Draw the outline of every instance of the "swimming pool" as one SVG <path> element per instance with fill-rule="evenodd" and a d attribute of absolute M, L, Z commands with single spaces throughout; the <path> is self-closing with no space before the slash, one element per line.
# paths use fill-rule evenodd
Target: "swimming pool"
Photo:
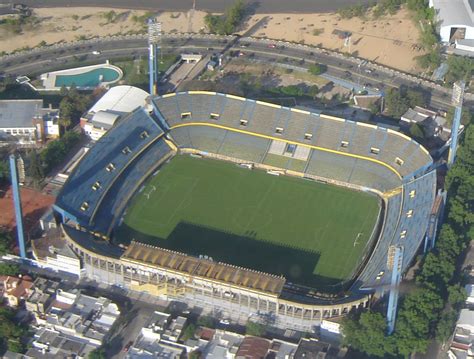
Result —
<path fill-rule="evenodd" d="M 112 68 L 97 68 L 86 72 L 68 75 L 57 75 L 55 81 L 55 87 L 60 87 L 64 86 L 69 87 L 73 85 L 82 88 L 86 88 L 95 87 L 104 82 L 109 83 L 118 80 L 121 74 L 116 70 Z"/>

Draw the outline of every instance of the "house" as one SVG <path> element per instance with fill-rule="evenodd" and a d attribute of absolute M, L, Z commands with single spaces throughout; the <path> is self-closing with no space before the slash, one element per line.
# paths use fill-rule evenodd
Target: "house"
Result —
<path fill-rule="evenodd" d="M 56 292 L 56 296 L 49 310 L 37 323 L 51 330 L 56 331 L 66 336 L 71 336 L 93 346 L 100 346 L 103 342 L 105 337 L 119 316 L 120 312 L 116 304 L 103 297 L 94 297 L 85 295 L 77 291 L 68 292 L 58 289 Z"/>
<path fill-rule="evenodd" d="M 237 359 L 264 359 L 269 351 L 271 342 L 265 338 L 250 336 L 246 336 L 240 345 L 235 357 Z"/>
<path fill-rule="evenodd" d="M 54 281 L 44 278 L 39 277 L 35 279 L 33 288 L 31 292 L 25 301 L 25 309 L 37 316 L 41 316 L 47 312 L 50 308 L 53 302 L 57 288 L 58 290 L 59 282 Z"/>
<path fill-rule="evenodd" d="M 342 351 L 328 343 L 323 342 L 316 339 L 306 339 L 304 338 L 299 341 L 298 347 L 294 355 L 293 359 L 334 359 L 342 357 L 343 351 Z"/>
<path fill-rule="evenodd" d="M 138 107 L 145 106 L 149 95 L 146 91 L 136 87 L 123 85 L 113 87 L 106 92 L 81 118 L 80 124 L 85 134 L 95 141 L 102 137 L 111 127 L 125 115 Z"/>
<path fill-rule="evenodd" d="M 8 306 L 16 308 L 29 296 L 33 289 L 34 284 L 30 277 L 26 276 L 20 277 L 6 276 L 2 276 L 0 279 L 2 287 L 3 292 L 3 296 L 6 300 Z"/>
<path fill-rule="evenodd" d="M 44 108 L 43 100 L 0 100 L 0 131 L 3 135 L 0 140 L 2 142 L 16 142 L 21 145 L 31 145 L 43 142 L 51 138 L 55 138 L 59 136 L 59 110 L 50 107 Z"/>
<path fill-rule="evenodd" d="M 411 125 L 416 124 L 420 125 L 423 129 L 426 138 L 433 137 L 441 137 L 445 138 L 449 137 L 451 130 L 447 123 L 446 118 L 442 116 L 436 112 L 417 106 L 413 107 L 415 108 L 410 108 L 401 116 L 400 121 L 400 125 L 402 129 L 408 129 Z"/>
<path fill-rule="evenodd" d="M 474 16 L 473 12 L 474 4 L 474 0 L 430 0 L 428 5 L 436 10 L 436 17 L 439 23 L 439 30 L 440 38 L 443 43 L 451 44 L 461 40 L 474 40 Z"/>
<path fill-rule="evenodd" d="M 187 322 L 187 318 L 186 317 L 178 316 L 177 318 L 173 319 L 168 327 L 164 332 L 162 336 L 163 336 L 163 339 L 173 342 L 177 342 L 178 341 L 185 326 Z"/>

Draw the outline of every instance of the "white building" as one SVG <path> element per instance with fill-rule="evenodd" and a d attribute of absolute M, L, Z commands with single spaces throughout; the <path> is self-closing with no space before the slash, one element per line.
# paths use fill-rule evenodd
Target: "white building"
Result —
<path fill-rule="evenodd" d="M 55 299 L 50 309 L 44 316 L 44 321 L 37 323 L 50 329 L 75 338 L 79 339 L 88 344 L 98 346 L 102 345 L 105 337 L 119 316 L 120 312 L 116 304 L 111 302 L 109 299 L 101 297 L 97 298 L 78 293 L 74 293 L 58 290 Z"/>
<path fill-rule="evenodd" d="M 455 43 L 456 40 L 474 40 L 474 15 L 473 11 L 474 5 L 474 0 L 430 0 L 429 5 L 436 9 L 437 19 L 440 23 L 439 31 L 441 40 L 444 43 Z"/>
<path fill-rule="evenodd" d="M 81 265 L 80 260 L 68 245 L 67 242 L 58 235 L 60 229 L 50 229 L 48 233 L 45 237 L 32 241 L 33 256 L 36 260 L 36 263 L 41 267 L 51 269 L 59 273 L 63 272 L 75 275 L 79 277 L 81 274 Z"/>
<path fill-rule="evenodd" d="M 104 94 L 90 109 L 81 119 L 81 125 L 86 135 L 95 141 L 102 137 L 124 114 L 131 112 L 138 107 L 146 105 L 149 94 L 145 91 L 136 87 L 126 85 L 113 87 Z"/>
<path fill-rule="evenodd" d="M 21 144 L 34 144 L 38 142 L 42 142 L 50 138 L 54 138 L 59 136 L 59 110 L 48 108 L 44 108 L 43 104 L 43 100 L 0 100 L 0 125 L 1 141 L 15 141 Z"/>
<path fill-rule="evenodd" d="M 462 309 L 457 323 L 452 343 L 451 344 L 451 349 L 456 355 L 456 357 L 466 357 L 466 353 L 470 357 L 474 354 L 472 348 L 474 341 L 474 311 L 467 309 Z"/>

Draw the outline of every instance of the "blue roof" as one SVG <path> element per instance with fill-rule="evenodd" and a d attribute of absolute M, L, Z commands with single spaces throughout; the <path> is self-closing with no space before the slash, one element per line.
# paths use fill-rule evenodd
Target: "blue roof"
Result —
<path fill-rule="evenodd" d="M 77 221 L 80 225 L 88 226 L 102 198 L 119 175 L 133 160 L 163 132 L 152 117 L 140 107 L 123 118 L 94 145 L 71 174 L 58 196 L 55 208 L 61 208 L 66 216 Z"/>

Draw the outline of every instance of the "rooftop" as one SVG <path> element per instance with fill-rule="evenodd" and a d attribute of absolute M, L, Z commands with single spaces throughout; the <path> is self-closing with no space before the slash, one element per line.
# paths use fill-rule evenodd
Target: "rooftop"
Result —
<path fill-rule="evenodd" d="M 249 336 L 244 338 L 236 354 L 236 359 L 259 359 L 265 357 L 270 347 L 270 341 L 266 339 L 259 337 L 255 337 Z"/>
<path fill-rule="evenodd" d="M 145 105 L 146 100 L 149 95 L 146 91 L 136 87 L 122 85 L 124 86 L 115 86 L 108 90 L 92 107 L 88 112 L 96 113 L 100 111 L 104 111 L 109 110 L 121 112 L 130 112 L 139 107 Z"/>
<path fill-rule="evenodd" d="M 473 4 L 474 0 L 431 0 L 433 4 L 433 7 L 437 10 L 438 16 L 441 22 L 441 26 L 463 25 L 466 26 L 474 26 Z"/>
<path fill-rule="evenodd" d="M 41 109 L 43 106 L 43 100 L 0 100 L 0 128 L 33 128 L 32 120 Z"/>
<path fill-rule="evenodd" d="M 219 281 L 263 292 L 273 295 L 279 295 L 282 291 L 285 279 L 281 277 L 234 266 L 222 263 L 218 263 L 186 255 L 181 253 L 168 250 L 137 242 L 133 241 L 123 255 L 122 259 L 144 265 L 155 266 L 159 266 L 170 270 L 183 272 L 182 273 L 215 281 Z"/>

